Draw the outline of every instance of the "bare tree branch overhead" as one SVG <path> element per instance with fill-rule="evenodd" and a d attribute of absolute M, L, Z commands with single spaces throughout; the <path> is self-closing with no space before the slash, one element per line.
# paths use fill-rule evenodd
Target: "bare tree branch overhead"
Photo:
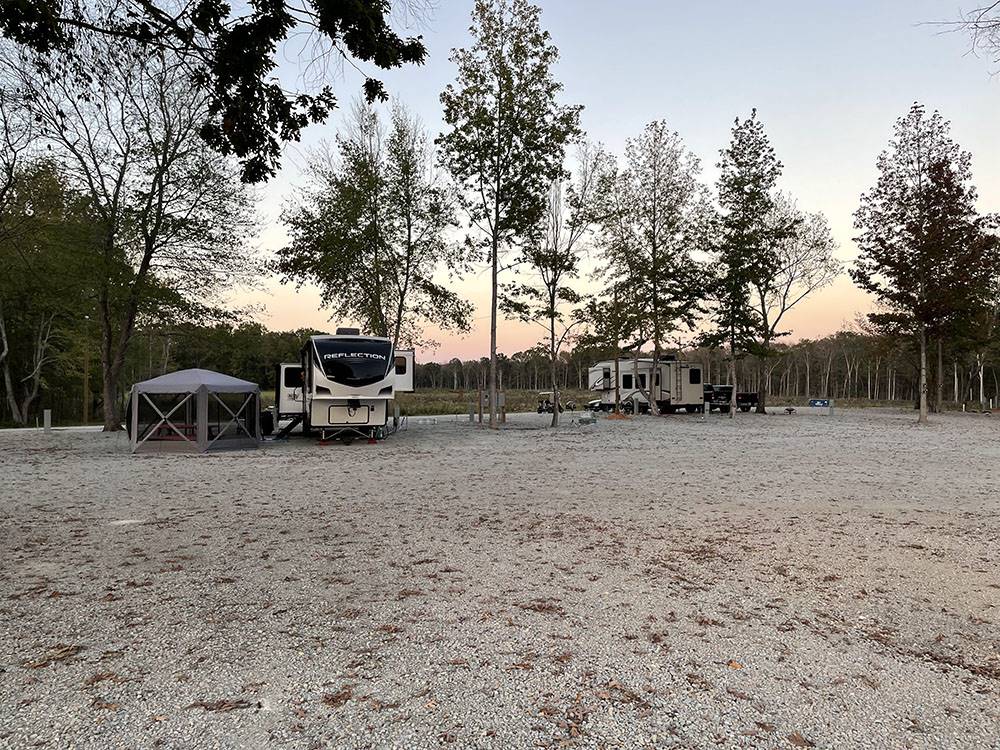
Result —
<path fill-rule="evenodd" d="M 971 36 L 973 49 L 981 51 L 991 57 L 994 62 L 1000 63 L 1000 1 L 977 7 L 963 14 L 962 18 L 957 25 Z"/>

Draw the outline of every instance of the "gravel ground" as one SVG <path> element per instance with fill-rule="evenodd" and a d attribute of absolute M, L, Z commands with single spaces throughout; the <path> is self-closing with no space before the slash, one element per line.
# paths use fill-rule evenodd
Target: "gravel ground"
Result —
<path fill-rule="evenodd" d="M 545 430 L 538 415 L 518 416 L 499 434 L 454 421 L 415 425 L 384 443 L 322 446 L 302 439 L 252 452 L 195 456 L 129 456 L 123 437 L 89 432 L 0 434 L 0 747 L 69 748 L 528 748 L 535 747 L 710 748 L 1000 748 L 1000 423 L 993 417 L 948 414 L 919 429 L 911 413 L 839 410 L 832 416 L 649 417 Z"/>

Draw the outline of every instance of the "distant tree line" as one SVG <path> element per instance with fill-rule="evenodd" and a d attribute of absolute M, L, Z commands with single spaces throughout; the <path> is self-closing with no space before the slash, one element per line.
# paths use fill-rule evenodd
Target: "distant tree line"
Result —
<path fill-rule="evenodd" d="M 862 403 L 893 403 L 900 406 L 919 407 L 919 353 L 906 338 L 864 331 L 865 321 L 854 328 L 816 339 L 777 344 L 765 361 L 750 355 L 736 361 L 738 387 L 764 391 L 769 399 L 801 405 L 807 398 L 830 398 Z M 130 383 L 182 368 L 198 367 L 221 371 L 260 384 L 266 391 L 275 388 L 275 363 L 299 361 L 302 344 L 319 330 L 271 331 L 257 323 L 220 323 L 208 325 L 183 324 L 140 329 L 135 335 L 122 375 Z M 952 408 L 987 408 L 1000 405 L 1000 341 L 995 340 L 984 350 L 963 345 L 950 345 L 942 350 L 941 367 L 931 368 L 929 375 L 930 408 L 935 411 Z M 59 367 L 49 370 L 38 393 L 36 408 L 52 408 L 57 421 L 79 423 L 87 412 L 94 415 L 101 395 L 91 390 L 85 404 L 87 369 L 92 383 L 100 377 L 96 334 L 84 326 L 76 330 L 68 346 L 59 352 Z M 488 385 L 489 359 L 418 361 L 415 370 L 416 388 L 459 392 L 470 397 Z M 498 358 L 499 387 L 506 390 L 551 391 L 552 366 L 547 347 L 540 346 L 508 355 L 500 351 Z M 559 391 L 589 390 L 588 371 L 594 363 L 614 356 L 614 350 L 579 345 L 561 352 L 554 370 Z M 668 348 L 665 353 L 702 364 L 706 383 L 731 383 L 729 353 L 718 347 Z M 7 401 L 0 405 L 0 424 L 14 423 Z"/>
<path fill-rule="evenodd" d="M 777 344 L 766 359 L 750 356 L 737 361 L 737 384 L 787 403 L 801 403 L 810 398 L 832 398 L 919 406 L 919 358 L 912 345 L 898 337 L 847 330 L 817 339 L 802 340 L 792 344 Z M 942 355 L 942 367 L 930 373 L 932 410 L 961 407 L 982 408 L 1000 405 L 1000 343 L 995 343 L 987 355 L 967 348 L 948 348 Z M 461 360 L 454 358 L 447 362 L 417 363 L 416 382 L 419 388 L 472 391 L 485 387 L 489 360 Z M 508 389 L 549 390 L 549 357 L 543 346 L 498 358 L 501 384 Z M 561 353 L 557 367 L 557 383 L 560 389 L 586 390 L 595 385 L 587 380 L 590 366 L 615 354 L 609 350 L 578 348 Z M 706 383 L 731 384 L 729 354 L 720 348 L 699 347 L 668 351 L 682 359 L 702 364 Z"/>

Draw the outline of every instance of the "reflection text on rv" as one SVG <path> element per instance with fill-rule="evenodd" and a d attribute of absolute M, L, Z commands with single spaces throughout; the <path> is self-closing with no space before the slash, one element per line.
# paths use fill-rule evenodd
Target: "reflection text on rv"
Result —
<path fill-rule="evenodd" d="M 323 360 L 345 358 L 356 358 L 371 359 L 386 360 L 387 356 L 378 353 L 358 352 L 353 353 L 339 352 L 335 352 L 333 353 L 327 353 L 323 355 Z"/>

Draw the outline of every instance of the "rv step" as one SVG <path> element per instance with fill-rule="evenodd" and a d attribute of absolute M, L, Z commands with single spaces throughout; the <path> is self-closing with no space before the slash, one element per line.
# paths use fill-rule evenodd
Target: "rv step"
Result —
<path fill-rule="evenodd" d="M 303 421 L 303 415 L 297 415 L 292 418 L 292 420 L 279 431 L 273 439 L 276 440 L 287 439 L 293 429 Z"/>

